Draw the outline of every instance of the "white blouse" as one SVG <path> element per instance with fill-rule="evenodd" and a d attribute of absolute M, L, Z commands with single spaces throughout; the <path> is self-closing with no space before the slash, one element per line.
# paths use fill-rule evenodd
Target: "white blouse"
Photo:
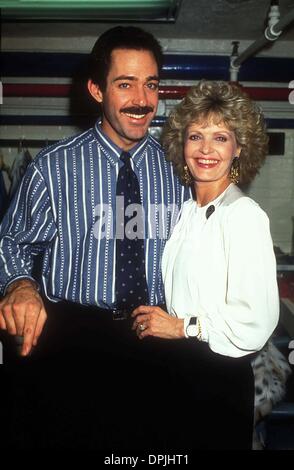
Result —
<path fill-rule="evenodd" d="M 202 340 L 206 341 L 214 352 L 233 357 L 240 357 L 261 349 L 277 325 L 279 314 L 279 299 L 276 276 L 276 264 L 267 216 L 257 203 L 242 193 L 239 188 L 232 183 L 220 196 L 205 206 L 199 208 L 192 198 L 184 203 L 180 217 L 169 240 L 167 241 L 163 255 L 162 270 L 168 312 L 172 315 L 185 320 L 185 326 L 191 316 L 198 316 L 201 325 Z M 207 218 L 206 211 L 212 204 L 216 210 Z"/>

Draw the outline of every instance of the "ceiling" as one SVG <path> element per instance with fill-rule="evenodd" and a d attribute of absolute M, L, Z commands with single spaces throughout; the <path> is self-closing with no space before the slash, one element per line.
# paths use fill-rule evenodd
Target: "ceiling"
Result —
<path fill-rule="evenodd" d="M 145 23 L 144 27 L 159 37 L 166 38 L 226 39 L 256 40 L 263 33 L 267 16 L 271 2 L 270 0 L 182 0 L 180 10 L 176 22 L 171 24 Z M 39 37 L 66 37 L 84 35 L 97 37 L 105 29 L 106 23 L 89 22 L 29 23 L 2 23 L 2 35 L 18 37 L 24 36 Z M 294 0 L 280 0 L 281 18 L 294 7 Z M 294 21 L 282 35 L 282 39 L 294 41 Z"/>

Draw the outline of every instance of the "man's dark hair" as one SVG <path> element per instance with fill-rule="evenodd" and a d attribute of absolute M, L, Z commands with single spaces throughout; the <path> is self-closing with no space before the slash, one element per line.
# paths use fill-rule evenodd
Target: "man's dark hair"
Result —
<path fill-rule="evenodd" d="M 126 26 L 127 27 L 117 26 L 106 31 L 99 37 L 94 46 L 90 55 L 89 62 L 89 78 L 98 85 L 101 91 L 105 91 L 106 87 L 107 79 L 111 63 L 111 55 L 113 50 L 118 49 L 124 49 L 145 50 L 150 51 L 153 55 L 157 64 L 159 74 L 161 69 L 163 60 L 163 55 L 161 46 L 155 37 L 150 33 L 138 27 Z"/>

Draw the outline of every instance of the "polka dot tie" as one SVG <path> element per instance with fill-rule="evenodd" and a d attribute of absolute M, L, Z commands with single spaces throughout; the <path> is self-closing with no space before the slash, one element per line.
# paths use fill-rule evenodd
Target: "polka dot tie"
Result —
<path fill-rule="evenodd" d="M 117 308 L 126 308 L 132 310 L 140 305 L 148 303 L 148 290 L 146 281 L 145 268 L 144 229 L 144 220 L 140 197 L 140 192 L 138 179 L 131 166 L 129 153 L 123 152 L 120 157 L 124 165 L 120 168 L 117 181 L 116 195 L 120 197 L 121 208 L 123 208 L 123 213 L 121 217 L 117 214 L 117 230 L 116 249 L 116 304 Z"/>

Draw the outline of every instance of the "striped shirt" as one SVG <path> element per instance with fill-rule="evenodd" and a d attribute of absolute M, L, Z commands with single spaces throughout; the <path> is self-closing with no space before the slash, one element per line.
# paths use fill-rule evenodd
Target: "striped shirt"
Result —
<path fill-rule="evenodd" d="M 25 175 L 0 228 L 0 293 L 4 295 L 6 287 L 13 281 L 22 278 L 32 278 L 34 260 L 37 254 L 42 254 L 41 285 L 47 298 L 53 301 L 68 300 L 86 305 L 95 305 L 106 309 L 115 305 L 115 260 L 116 210 L 117 206 L 116 183 L 119 169 L 122 163 L 119 158 L 122 151 L 102 131 L 99 122 L 95 127 L 78 136 L 66 139 L 41 151 L 29 166 Z M 144 217 L 146 273 L 150 304 L 155 305 L 164 302 L 164 295 L 160 268 L 164 245 L 176 221 L 179 209 L 183 201 L 190 196 L 173 173 L 171 164 L 165 160 L 161 147 L 155 139 L 148 135 L 130 150 L 132 167 L 138 178 Z"/>

